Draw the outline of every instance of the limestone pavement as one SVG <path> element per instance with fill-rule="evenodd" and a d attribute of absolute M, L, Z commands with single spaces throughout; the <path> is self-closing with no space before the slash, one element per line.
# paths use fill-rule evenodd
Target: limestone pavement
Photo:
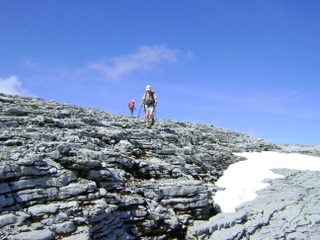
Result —
<path fill-rule="evenodd" d="M 9 240 L 18 239 L 160 239 L 257 239 L 261 236 L 293 237 L 306 236 L 310 239 L 317 234 L 319 223 L 317 218 L 316 191 L 319 185 L 309 186 L 306 190 L 314 195 L 303 195 L 306 188 L 289 189 L 290 181 L 302 181 L 312 176 L 314 184 L 318 182 L 315 173 L 288 173 L 287 187 L 266 190 L 258 197 L 269 196 L 269 203 L 246 204 L 233 215 L 220 214 L 219 206 L 214 202 L 214 194 L 218 189 L 214 184 L 229 165 L 242 160 L 235 152 L 272 150 L 288 152 L 298 152 L 304 150 L 317 155 L 317 148 L 307 149 L 302 146 L 297 147 L 277 145 L 236 132 L 209 125 L 158 119 L 152 129 L 147 129 L 142 118 L 109 114 L 101 110 L 76 106 L 40 99 L 0 94 L 0 238 Z M 284 192 L 288 188 L 292 194 L 285 194 L 284 201 L 274 201 L 281 196 L 271 194 L 275 192 Z M 307 214 L 303 217 L 291 214 L 301 205 Z"/>

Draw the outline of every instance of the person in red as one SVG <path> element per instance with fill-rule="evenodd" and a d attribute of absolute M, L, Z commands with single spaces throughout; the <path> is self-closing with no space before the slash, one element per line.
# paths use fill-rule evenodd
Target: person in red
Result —
<path fill-rule="evenodd" d="M 128 107 L 130 111 L 130 116 L 133 116 L 133 113 L 135 109 L 135 103 L 133 99 L 132 101 L 128 103 Z"/>

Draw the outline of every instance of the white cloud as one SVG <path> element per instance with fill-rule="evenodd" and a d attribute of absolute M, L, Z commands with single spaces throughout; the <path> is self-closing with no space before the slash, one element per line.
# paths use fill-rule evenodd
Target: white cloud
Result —
<path fill-rule="evenodd" d="M 28 91 L 22 88 L 22 85 L 17 76 L 11 76 L 8 78 L 0 78 L 0 92 L 5 94 L 12 95 L 31 96 L 35 96 L 29 93 L 28 92 Z"/>
<path fill-rule="evenodd" d="M 172 63 L 177 62 L 180 57 L 190 58 L 192 53 L 188 53 L 184 55 L 178 50 L 173 50 L 168 48 L 164 45 L 159 46 L 141 46 L 137 52 L 125 56 L 117 57 L 111 60 L 110 66 L 102 62 L 92 63 L 88 66 L 88 69 L 93 70 L 101 71 L 108 79 L 117 80 L 126 75 L 131 73 L 135 71 L 149 71 L 156 68 L 160 65 L 164 63 Z"/>

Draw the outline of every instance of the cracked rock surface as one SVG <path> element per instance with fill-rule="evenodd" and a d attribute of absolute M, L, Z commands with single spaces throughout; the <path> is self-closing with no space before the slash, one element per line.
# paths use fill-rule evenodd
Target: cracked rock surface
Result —
<path fill-rule="evenodd" d="M 316 156 L 320 152 L 316 145 L 312 147 L 273 144 L 260 139 L 252 138 L 245 134 L 223 129 L 216 126 L 166 120 L 157 120 L 153 128 L 147 130 L 142 118 L 115 115 L 96 109 L 82 107 L 40 99 L 0 94 L 0 239 L 20 239 L 170 239 L 257 239 L 261 236 L 289 237 L 299 239 L 309 233 L 309 240 L 318 230 L 319 222 L 317 218 L 316 192 L 318 187 L 317 172 L 281 172 L 288 178 L 271 182 L 273 189 L 263 189 L 256 200 L 245 205 L 234 214 L 223 214 L 213 199 L 217 188 L 215 182 L 229 165 L 244 159 L 233 154 L 237 152 L 267 151 L 300 152 Z M 300 205 L 304 206 L 300 212 L 309 212 L 305 217 L 293 213 Z M 302 187 L 308 177 L 313 185 L 306 189 Z M 290 188 L 290 181 L 299 182 L 300 188 Z M 260 199 L 264 198 L 269 199 L 269 203 Z M 312 197 L 307 201 L 310 192 Z M 310 205 L 302 204 L 309 201 Z"/>

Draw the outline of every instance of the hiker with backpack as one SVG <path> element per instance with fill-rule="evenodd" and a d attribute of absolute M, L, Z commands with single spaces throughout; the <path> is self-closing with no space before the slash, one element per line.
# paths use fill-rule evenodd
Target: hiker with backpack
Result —
<path fill-rule="evenodd" d="M 141 107 L 144 103 L 145 113 L 145 117 L 147 125 L 147 127 L 150 127 L 155 124 L 153 123 L 155 122 L 154 115 L 155 108 L 158 102 L 157 96 L 156 95 L 154 91 L 152 90 L 150 85 L 146 86 L 146 93 L 143 95 L 141 104 L 140 105 Z"/>
<path fill-rule="evenodd" d="M 135 109 L 135 103 L 133 99 L 132 101 L 128 103 L 128 107 L 130 111 L 130 116 L 133 116 L 133 113 Z"/>

